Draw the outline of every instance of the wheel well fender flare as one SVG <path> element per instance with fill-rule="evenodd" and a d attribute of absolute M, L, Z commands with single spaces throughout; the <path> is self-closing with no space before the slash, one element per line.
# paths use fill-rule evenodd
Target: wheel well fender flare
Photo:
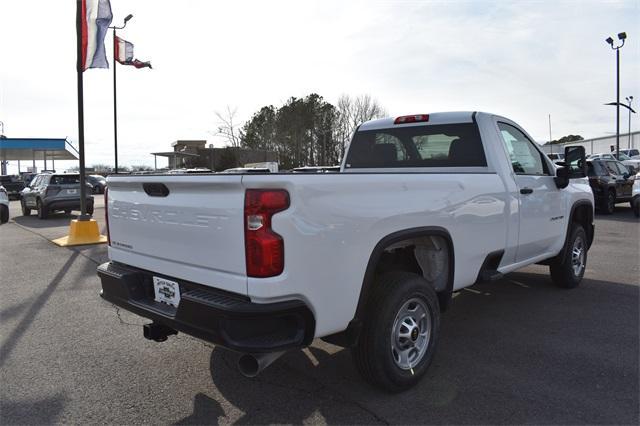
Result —
<path fill-rule="evenodd" d="M 587 235 L 588 243 L 588 247 L 590 247 L 593 241 L 594 237 L 593 212 L 593 205 L 590 201 L 584 200 L 579 200 L 574 203 L 571 208 L 568 222 L 567 223 L 567 229 L 565 237 L 565 241 L 563 245 L 563 249 L 561 252 L 563 261 L 566 253 L 565 249 L 567 245 L 569 239 L 571 235 L 571 227 L 575 220 L 578 209 L 589 211 L 586 218 L 586 222 L 587 220 L 585 231 Z"/>
<path fill-rule="evenodd" d="M 455 270 L 455 254 L 453 242 L 449 233 L 445 228 L 432 226 L 426 227 L 417 227 L 398 231 L 388 235 L 381 239 L 376 245 L 372 251 L 368 261 L 360 291 L 358 302 L 354 319 L 357 320 L 363 318 L 367 302 L 373 288 L 376 268 L 386 248 L 394 244 L 404 240 L 428 236 L 436 236 L 441 237 L 445 240 L 449 254 L 448 258 L 449 262 L 447 288 L 442 292 L 445 298 L 450 298 L 452 293 Z"/>

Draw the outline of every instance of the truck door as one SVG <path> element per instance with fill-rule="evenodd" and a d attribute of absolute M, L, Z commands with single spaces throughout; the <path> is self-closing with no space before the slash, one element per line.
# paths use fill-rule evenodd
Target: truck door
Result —
<path fill-rule="evenodd" d="M 544 154 L 536 146 L 521 130 L 510 124 L 498 122 L 498 127 L 507 153 L 512 164 L 514 180 L 519 189 L 519 228 L 518 247 L 516 255 L 516 262 L 523 261 L 539 255 L 549 253 L 560 239 L 564 237 L 564 204 L 561 190 L 556 187 L 554 180 L 555 172 L 544 158 Z"/>

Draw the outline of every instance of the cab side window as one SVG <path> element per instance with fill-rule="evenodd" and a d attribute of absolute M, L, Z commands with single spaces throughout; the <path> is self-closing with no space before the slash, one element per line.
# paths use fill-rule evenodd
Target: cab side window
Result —
<path fill-rule="evenodd" d="M 506 123 L 498 123 L 503 142 L 508 153 L 515 173 L 521 175 L 549 175 L 547 164 L 543 159 L 542 154 L 524 134 L 518 129 Z"/>

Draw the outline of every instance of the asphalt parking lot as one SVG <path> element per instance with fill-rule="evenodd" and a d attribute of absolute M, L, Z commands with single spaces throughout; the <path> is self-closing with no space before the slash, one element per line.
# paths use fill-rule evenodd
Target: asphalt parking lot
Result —
<path fill-rule="evenodd" d="M 184 424 L 228 423 L 437 424 L 577 424 L 639 424 L 639 336 L 640 226 L 627 204 L 620 204 L 614 216 L 596 216 L 596 239 L 590 252 L 585 280 L 576 290 L 560 290 L 551 285 L 545 266 L 530 267 L 494 283 L 477 285 L 457 294 L 451 309 L 443 316 L 441 345 L 425 380 L 410 391 L 397 395 L 383 394 L 364 383 L 353 369 L 348 351 L 319 341 L 306 350 L 288 353 L 254 380 L 242 377 L 236 370 L 236 355 L 184 335 L 172 336 L 164 344 L 142 339 L 143 319 L 119 310 L 100 299 L 96 266 L 106 260 L 106 245 L 61 249 L 47 240 L 65 235 L 70 217 L 60 213 L 45 221 L 19 215 L 19 202 L 12 201 L 10 223 L 0 226 L 0 281 L 0 420 L 2 424 L 29 423 L 161 423 Z M 104 213 L 100 197 L 96 197 L 95 216 L 102 226 Z"/>

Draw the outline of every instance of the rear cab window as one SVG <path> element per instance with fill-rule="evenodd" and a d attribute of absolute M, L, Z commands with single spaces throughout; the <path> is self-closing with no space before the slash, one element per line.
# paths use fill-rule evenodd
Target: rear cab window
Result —
<path fill-rule="evenodd" d="M 350 146 L 345 164 L 345 169 L 374 168 L 413 168 L 446 167 L 486 167 L 487 163 L 482 143 L 476 123 L 458 123 L 452 124 L 409 126 L 361 131 L 356 132 Z"/>

